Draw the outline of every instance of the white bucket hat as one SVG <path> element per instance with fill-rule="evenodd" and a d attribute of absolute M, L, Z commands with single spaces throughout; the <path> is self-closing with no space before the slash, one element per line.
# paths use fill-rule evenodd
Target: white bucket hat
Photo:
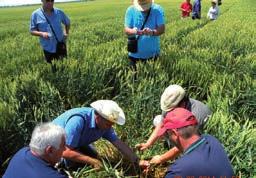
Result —
<path fill-rule="evenodd" d="M 161 109 L 161 110 L 166 112 L 171 110 L 176 107 L 179 103 L 184 97 L 185 95 L 185 91 L 181 86 L 177 85 L 169 85 L 164 91 L 161 97 L 160 103 Z"/>
<path fill-rule="evenodd" d="M 98 114 L 99 114 L 104 118 L 110 121 L 118 124 L 119 125 L 124 125 L 125 123 L 125 116 L 123 110 L 119 107 L 117 103 L 111 100 L 98 100 L 94 102 L 89 105 L 96 110 Z"/>
<path fill-rule="evenodd" d="M 133 3 L 136 9 L 140 11 L 144 11 L 149 9 L 154 1 L 155 0 L 133 0 Z"/>

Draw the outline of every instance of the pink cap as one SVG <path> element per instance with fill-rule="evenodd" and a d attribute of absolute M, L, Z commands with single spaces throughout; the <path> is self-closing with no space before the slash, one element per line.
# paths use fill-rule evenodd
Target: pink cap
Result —
<path fill-rule="evenodd" d="M 159 130 L 158 135 L 158 136 L 162 136 L 167 130 L 172 129 L 176 129 L 184 127 L 191 125 L 197 125 L 198 123 L 198 122 L 194 115 L 189 111 L 183 108 L 176 108 L 169 112 L 168 112 L 163 121 L 163 125 L 161 129 Z"/>

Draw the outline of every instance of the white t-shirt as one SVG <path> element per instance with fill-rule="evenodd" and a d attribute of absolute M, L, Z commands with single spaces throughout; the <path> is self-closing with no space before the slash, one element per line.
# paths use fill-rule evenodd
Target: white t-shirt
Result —
<path fill-rule="evenodd" d="M 213 7 L 215 8 L 211 7 L 210 8 L 207 14 L 207 18 L 209 18 L 211 20 L 216 20 L 219 14 L 219 10 L 218 6 Z"/>

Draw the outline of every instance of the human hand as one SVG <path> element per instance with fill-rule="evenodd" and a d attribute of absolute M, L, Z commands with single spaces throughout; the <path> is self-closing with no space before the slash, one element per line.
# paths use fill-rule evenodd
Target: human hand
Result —
<path fill-rule="evenodd" d="M 149 28 L 144 28 L 142 33 L 145 35 L 152 35 L 153 33 L 153 31 Z"/>
<path fill-rule="evenodd" d="M 137 33 L 137 35 L 143 35 L 143 30 L 138 30 Z"/>
<path fill-rule="evenodd" d="M 68 38 L 68 34 L 66 33 L 63 34 L 64 38 L 64 40 L 65 42 Z"/>
<path fill-rule="evenodd" d="M 66 42 L 68 38 L 68 34 L 66 33 L 64 33 L 63 36 L 63 41 Z"/>
<path fill-rule="evenodd" d="M 48 32 L 41 32 L 41 37 L 47 39 L 49 39 L 49 35 Z"/>
<path fill-rule="evenodd" d="M 143 169 L 145 169 L 149 168 L 150 164 L 148 160 L 140 160 L 139 162 L 139 166 Z"/>
<path fill-rule="evenodd" d="M 141 144 L 136 144 L 135 147 L 136 148 L 141 151 L 145 150 L 146 149 L 150 146 L 148 143 L 139 143 Z"/>
<path fill-rule="evenodd" d="M 102 168 L 103 165 L 102 164 L 100 160 L 92 158 L 90 161 L 90 163 L 94 168 L 94 169 L 98 170 Z"/>
<path fill-rule="evenodd" d="M 161 156 L 162 155 L 155 155 L 155 157 L 154 155 L 150 161 L 149 160 L 150 164 L 161 164 L 162 161 Z"/>
<path fill-rule="evenodd" d="M 144 174 L 148 172 L 150 167 L 150 164 L 148 160 L 140 160 L 139 163 L 140 168 L 142 169 Z"/>

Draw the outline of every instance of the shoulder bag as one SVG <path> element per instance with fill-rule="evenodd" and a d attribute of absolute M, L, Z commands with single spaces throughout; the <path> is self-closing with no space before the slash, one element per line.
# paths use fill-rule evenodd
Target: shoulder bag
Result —
<path fill-rule="evenodd" d="M 62 57 L 66 57 L 67 55 L 67 50 L 65 42 L 61 41 L 59 41 L 55 32 L 50 22 L 46 16 L 42 8 L 41 10 L 43 13 L 44 17 L 45 17 L 48 24 L 49 24 L 55 38 L 57 42 L 56 47 L 56 53 Z"/>
<path fill-rule="evenodd" d="M 127 46 L 127 48 L 128 52 L 137 53 L 138 49 L 138 41 L 140 37 L 141 36 L 136 37 L 136 36 L 137 35 L 128 37 Z M 140 29 L 141 30 L 143 29 L 147 21 L 150 14 L 151 8 L 150 8 L 148 13 L 142 26 Z"/>

